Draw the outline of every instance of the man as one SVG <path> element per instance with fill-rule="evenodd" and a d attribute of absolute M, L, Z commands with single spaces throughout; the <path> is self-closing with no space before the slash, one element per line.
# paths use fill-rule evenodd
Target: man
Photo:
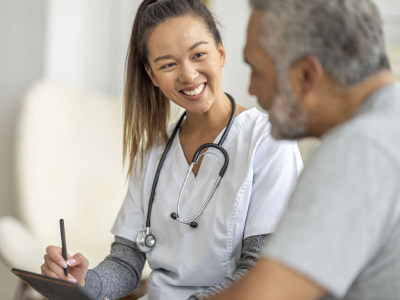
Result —
<path fill-rule="evenodd" d="M 391 72 L 385 51 L 380 16 L 374 4 L 369 0 L 250 0 L 253 10 L 249 23 L 244 56 L 251 69 L 250 93 L 256 95 L 261 106 L 268 110 L 272 126 L 272 135 L 278 139 L 296 139 L 308 136 L 321 137 L 321 144 L 305 167 L 275 234 L 271 237 L 254 268 L 238 283 L 212 300 L 258 299 L 400 299 L 400 87 Z"/>

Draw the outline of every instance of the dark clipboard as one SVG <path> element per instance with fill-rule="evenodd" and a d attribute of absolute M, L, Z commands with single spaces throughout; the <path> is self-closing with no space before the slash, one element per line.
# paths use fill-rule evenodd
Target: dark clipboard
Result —
<path fill-rule="evenodd" d="M 85 290 L 78 284 L 42 275 L 19 269 L 13 268 L 11 271 L 16 275 L 21 278 L 24 282 L 33 288 L 47 299 L 50 300 L 97 300 Z"/>

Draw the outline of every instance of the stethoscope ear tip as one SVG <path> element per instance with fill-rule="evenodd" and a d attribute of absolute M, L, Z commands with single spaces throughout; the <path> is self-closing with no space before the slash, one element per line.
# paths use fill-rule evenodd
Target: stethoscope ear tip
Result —
<path fill-rule="evenodd" d="M 188 225 L 192 228 L 196 228 L 198 227 L 198 223 L 194 221 L 189 222 L 181 221 L 183 220 L 179 219 L 179 215 L 176 212 L 172 212 L 170 215 L 171 218 L 180 222 L 181 223 Z"/>
<path fill-rule="evenodd" d="M 189 226 L 190 224 L 190 227 L 195 228 L 197 228 L 198 224 L 199 223 L 192 221 L 194 222 L 190 222 Z"/>

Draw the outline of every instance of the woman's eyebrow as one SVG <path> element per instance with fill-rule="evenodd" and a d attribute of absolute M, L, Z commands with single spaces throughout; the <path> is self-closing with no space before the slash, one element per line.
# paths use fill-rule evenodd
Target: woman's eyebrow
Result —
<path fill-rule="evenodd" d="M 188 50 L 191 51 L 198 46 L 204 44 L 208 44 L 208 41 L 199 41 L 197 42 L 191 46 Z"/>
<path fill-rule="evenodd" d="M 163 56 L 157 57 L 153 62 L 155 63 L 161 60 L 173 59 L 175 57 L 171 55 L 165 55 Z M 206 41 L 198 41 L 189 48 L 188 51 L 191 51 L 200 45 L 204 44 L 208 44 L 208 42 Z"/>
<path fill-rule="evenodd" d="M 166 55 L 158 57 L 153 61 L 155 63 L 161 60 L 171 59 L 175 58 L 171 55 Z"/>

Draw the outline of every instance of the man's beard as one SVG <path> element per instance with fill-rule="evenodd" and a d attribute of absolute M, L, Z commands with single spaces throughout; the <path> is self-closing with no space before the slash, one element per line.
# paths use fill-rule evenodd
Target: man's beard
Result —
<path fill-rule="evenodd" d="M 286 76 L 278 75 L 278 87 L 276 96 L 269 112 L 269 117 L 271 124 L 271 135 L 278 140 L 282 139 L 295 140 L 306 136 L 307 118 L 305 111 L 301 107 Z"/>

